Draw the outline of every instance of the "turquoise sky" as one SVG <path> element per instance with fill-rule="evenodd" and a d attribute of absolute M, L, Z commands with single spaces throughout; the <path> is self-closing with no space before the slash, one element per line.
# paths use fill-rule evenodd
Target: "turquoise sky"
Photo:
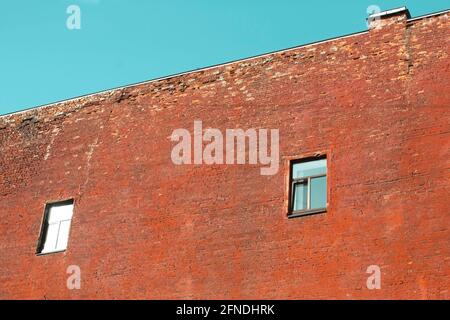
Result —
<path fill-rule="evenodd" d="M 1 0 L 0 8 L 0 114 L 3 114 L 116 87 L 290 47 L 364 30 L 367 6 L 376 5 L 384 10 L 407 5 L 413 17 L 450 8 L 450 0 L 388 0 L 303 1 L 297 0 L 87 0 L 27 0 Z M 81 30 L 69 30 L 66 26 L 67 15 L 66 10 L 73 3 L 81 8 Z"/>

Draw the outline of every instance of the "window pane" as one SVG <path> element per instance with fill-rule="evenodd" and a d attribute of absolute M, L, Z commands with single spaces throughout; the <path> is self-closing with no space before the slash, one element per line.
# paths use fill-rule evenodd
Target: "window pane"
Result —
<path fill-rule="evenodd" d="M 49 223 L 55 223 L 60 221 L 67 220 L 71 219 L 73 211 L 73 204 L 66 204 L 64 205 L 54 205 L 50 208 L 49 215 Z"/>
<path fill-rule="evenodd" d="M 294 186 L 294 192 L 293 207 L 293 211 L 302 210 L 308 209 L 307 208 L 307 184 L 306 182 L 304 183 L 295 183 Z"/>
<path fill-rule="evenodd" d="M 47 230 L 44 247 L 43 248 L 42 253 L 45 253 L 54 251 L 56 247 L 57 238 L 59 226 L 59 222 L 55 224 L 49 224 Z"/>
<path fill-rule="evenodd" d="M 308 161 L 310 162 L 295 163 L 293 166 L 293 176 L 291 177 L 295 178 L 293 179 L 322 174 L 326 174 L 326 159 L 319 159 L 321 160 Z"/>
<path fill-rule="evenodd" d="M 326 198 L 327 194 L 326 181 L 326 177 L 321 177 L 317 178 L 312 178 L 311 181 L 311 209 L 324 208 L 326 208 L 326 203 L 327 199 Z"/>
<path fill-rule="evenodd" d="M 67 247 L 68 240 L 70 227 L 71 221 L 69 220 L 65 220 L 67 221 L 61 221 L 60 226 L 58 237 L 57 241 L 56 250 L 65 250 Z"/>

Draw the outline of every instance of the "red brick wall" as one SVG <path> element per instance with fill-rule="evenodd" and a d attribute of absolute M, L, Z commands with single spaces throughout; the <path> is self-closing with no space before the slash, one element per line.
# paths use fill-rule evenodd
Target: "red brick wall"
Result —
<path fill-rule="evenodd" d="M 73 100 L 0 118 L 0 298 L 288 298 L 443 298 L 450 299 L 450 202 L 450 128 L 449 23 L 448 13 L 408 22 L 403 14 L 392 17 L 381 29 L 213 68 Z M 280 170 L 273 176 L 260 176 L 260 165 L 173 165 L 170 156 L 174 142 L 170 141 L 172 130 L 179 128 L 193 129 L 193 120 L 202 120 L 204 128 L 274 128 L 280 130 Z M 327 213 L 292 219 L 286 218 L 288 159 L 312 155 L 317 152 L 327 153 L 328 162 L 328 208 Z M 35 255 L 45 202 L 75 198 L 75 208 L 67 252 L 40 256 Z M 81 290 L 68 290 L 66 268 L 70 265 L 81 266 Z M 368 265 L 380 265 L 381 273 L 381 290 L 367 290 Z"/>

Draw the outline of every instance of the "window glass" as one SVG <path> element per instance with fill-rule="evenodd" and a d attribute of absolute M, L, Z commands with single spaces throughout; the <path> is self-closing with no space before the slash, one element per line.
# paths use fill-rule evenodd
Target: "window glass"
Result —
<path fill-rule="evenodd" d="M 311 195 L 310 204 L 311 202 L 310 208 L 312 209 L 325 208 L 326 206 L 326 197 L 327 193 L 326 182 L 326 176 L 322 176 L 324 177 L 312 178 L 311 179 Z"/>
<path fill-rule="evenodd" d="M 293 210 L 303 210 L 307 208 L 307 191 L 308 193 L 307 184 L 305 183 L 295 183 L 294 186 L 294 200 L 295 198 Z"/>
<path fill-rule="evenodd" d="M 56 250 L 65 250 L 67 247 L 68 240 L 71 221 L 69 220 L 65 220 L 67 221 L 62 221 L 60 224 L 58 239 L 56 245 Z"/>
<path fill-rule="evenodd" d="M 310 161 L 306 162 L 296 163 L 293 166 L 293 179 L 294 179 L 311 176 L 322 174 L 326 174 L 326 159 L 321 159 L 319 160 Z"/>
<path fill-rule="evenodd" d="M 72 218 L 73 208 L 73 204 L 69 204 L 63 205 L 59 204 L 55 204 L 50 207 L 49 214 L 48 222 L 51 223 L 57 222 L 65 220 L 69 220 Z"/>
<path fill-rule="evenodd" d="M 45 242 L 44 247 L 41 253 L 45 253 L 50 252 L 55 250 L 57 239 L 59 227 L 59 223 L 52 223 L 54 224 L 49 224 L 47 228 L 47 232 L 45 238 Z"/>

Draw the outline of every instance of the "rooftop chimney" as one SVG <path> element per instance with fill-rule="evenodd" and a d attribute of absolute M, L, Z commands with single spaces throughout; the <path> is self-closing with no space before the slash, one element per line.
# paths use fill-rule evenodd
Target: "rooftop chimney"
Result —
<path fill-rule="evenodd" d="M 393 24 L 398 22 L 405 21 L 411 17 L 409 10 L 405 7 L 398 8 L 380 12 L 376 12 L 370 15 L 367 19 L 370 30 L 375 29 L 379 29 L 385 26 Z"/>

